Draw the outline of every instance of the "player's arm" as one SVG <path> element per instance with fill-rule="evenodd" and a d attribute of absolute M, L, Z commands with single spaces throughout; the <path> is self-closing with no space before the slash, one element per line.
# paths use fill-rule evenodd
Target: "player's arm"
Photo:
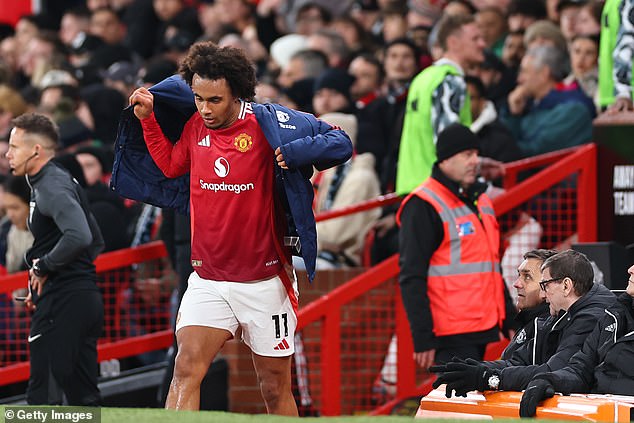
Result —
<path fill-rule="evenodd" d="M 47 185 L 43 183 L 38 189 L 38 207 L 43 214 L 51 217 L 61 233 L 61 237 L 53 248 L 39 259 L 38 267 L 41 275 L 45 275 L 58 270 L 69 264 L 82 252 L 92 244 L 93 236 L 86 215 L 80 204 L 76 193 L 70 183 L 66 184 L 55 180 L 56 183 Z"/>
<path fill-rule="evenodd" d="M 134 91 L 129 100 L 129 104 L 134 107 L 134 114 L 140 120 L 145 141 L 151 156 L 156 164 L 167 177 L 172 178 L 180 176 L 188 172 L 190 166 L 188 146 L 187 142 L 178 142 L 174 144 L 165 136 L 154 114 L 154 99 L 152 93 L 143 86 Z"/>
<path fill-rule="evenodd" d="M 276 151 L 276 156 L 280 153 L 287 168 L 299 168 L 305 166 L 313 165 L 319 170 L 323 170 L 346 162 L 352 156 L 352 143 L 348 135 L 341 129 L 308 115 L 302 114 L 303 123 L 311 126 L 307 128 L 311 131 L 310 135 L 298 138 L 279 147 L 279 152 Z M 278 164 L 280 164 L 280 160 L 278 156 Z"/>

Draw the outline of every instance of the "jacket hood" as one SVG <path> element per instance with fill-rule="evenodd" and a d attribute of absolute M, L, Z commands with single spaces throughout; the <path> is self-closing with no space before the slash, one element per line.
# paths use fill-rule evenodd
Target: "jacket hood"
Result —
<path fill-rule="evenodd" d="M 149 90 L 154 96 L 154 112 L 164 134 L 173 142 L 178 140 L 185 124 L 196 111 L 193 92 L 187 83 L 178 75 L 174 75 L 151 87 Z"/>

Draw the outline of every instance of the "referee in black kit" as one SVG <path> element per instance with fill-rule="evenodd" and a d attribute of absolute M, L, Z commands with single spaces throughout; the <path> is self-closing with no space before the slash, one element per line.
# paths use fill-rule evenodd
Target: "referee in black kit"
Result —
<path fill-rule="evenodd" d="M 96 222 L 89 210 L 84 192 L 68 172 L 51 161 L 54 157 L 59 137 L 56 126 L 49 118 L 38 114 L 26 114 L 13 119 L 7 155 L 13 175 L 25 176 L 31 188 L 29 228 L 34 237 L 33 246 L 27 251 L 25 259 L 29 265 L 29 293 L 25 300 L 28 308 L 34 309 L 29 338 L 31 372 L 27 390 L 27 404 L 62 404 L 62 392 L 70 405 L 99 406 L 101 399 L 97 384 L 98 369 L 97 354 L 97 339 L 101 335 L 103 323 L 103 303 L 96 281 L 96 274 L 93 261 L 103 248 L 103 239 Z"/>

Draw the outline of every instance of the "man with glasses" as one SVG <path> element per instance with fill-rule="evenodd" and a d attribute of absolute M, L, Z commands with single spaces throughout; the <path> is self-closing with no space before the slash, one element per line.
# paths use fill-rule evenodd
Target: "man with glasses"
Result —
<path fill-rule="evenodd" d="M 605 286 L 593 283 L 594 274 L 591 263 L 584 254 L 573 250 L 566 250 L 546 259 L 541 267 L 540 295 L 549 305 L 550 317 L 542 322 L 536 321 L 535 337 L 512 355 L 511 359 L 491 362 L 478 362 L 474 360 L 454 360 L 446 364 L 431 367 L 430 371 L 441 374 L 432 386 L 436 388 L 442 384 L 446 384 L 446 396 L 450 397 L 454 390 L 457 396 L 466 396 L 467 392 L 474 390 L 523 390 L 535 375 L 564 368 L 576 352 L 580 350 L 585 340 L 591 333 L 598 320 L 603 317 L 605 309 L 613 305 L 617 299 Z"/>
<path fill-rule="evenodd" d="M 619 395 L 632 395 L 634 391 L 634 375 L 632 363 L 634 358 L 634 265 L 628 269 L 629 277 L 627 290 L 618 297 L 618 303 L 606 310 L 590 335 L 585 341 L 582 348 L 571 359 L 566 367 L 552 372 L 537 374 L 529 384 L 520 402 L 520 417 L 535 417 L 538 402 L 553 396 L 555 391 L 566 395 L 572 393 L 607 393 Z"/>

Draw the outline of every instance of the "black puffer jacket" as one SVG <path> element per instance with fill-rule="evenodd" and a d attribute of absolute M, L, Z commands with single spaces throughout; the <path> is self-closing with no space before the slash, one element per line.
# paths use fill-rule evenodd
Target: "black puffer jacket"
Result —
<path fill-rule="evenodd" d="M 549 307 L 547 303 L 544 302 L 536 307 L 520 311 L 517 315 L 514 320 L 521 328 L 517 332 L 507 347 L 506 347 L 501 356 L 502 360 L 507 360 L 511 359 L 514 353 L 534 338 L 537 318 L 544 321 L 549 317 Z"/>
<path fill-rule="evenodd" d="M 573 356 L 568 366 L 552 373 L 548 379 L 553 383 L 556 391 L 566 394 L 573 393 L 607 393 L 623 395 L 634 395 L 634 306 L 632 297 L 625 292 L 619 298 L 618 304 L 604 311 L 604 315 L 584 344 L 582 349 Z"/>
<path fill-rule="evenodd" d="M 538 325 L 535 338 L 516 351 L 507 363 L 508 367 L 501 370 L 500 379 L 500 390 L 524 390 L 531 379 L 538 373 L 551 372 L 563 368 L 568 365 L 571 357 L 580 350 L 585 340 L 592 332 L 598 320 L 603 317 L 605 309 L 614 305 L 616 301 L 615 295 L 602 285 L 594 284 L 590 291 L 580 298 L 566 311 L 542 321 L 538 320 Z"/>
<path fill-rule="evenodd" d="M 515 365 L 521 366 L 534 363 L 526 363 L 524 357 L 529 355 L 529 353 L 523 354 L 516 352 L 528 347 L 531 352 L 535 333 L 541 328 L 543 328 L 545 323 L 550 316 L 548 303 L 544 302 L 536 307 L 522 310 L 515 316 L 514 321 L 520 328 L 515 334 L 513 338 L 503 352 L 499 360 L 482 362 L 489 368 L 498 370 Z"/>

